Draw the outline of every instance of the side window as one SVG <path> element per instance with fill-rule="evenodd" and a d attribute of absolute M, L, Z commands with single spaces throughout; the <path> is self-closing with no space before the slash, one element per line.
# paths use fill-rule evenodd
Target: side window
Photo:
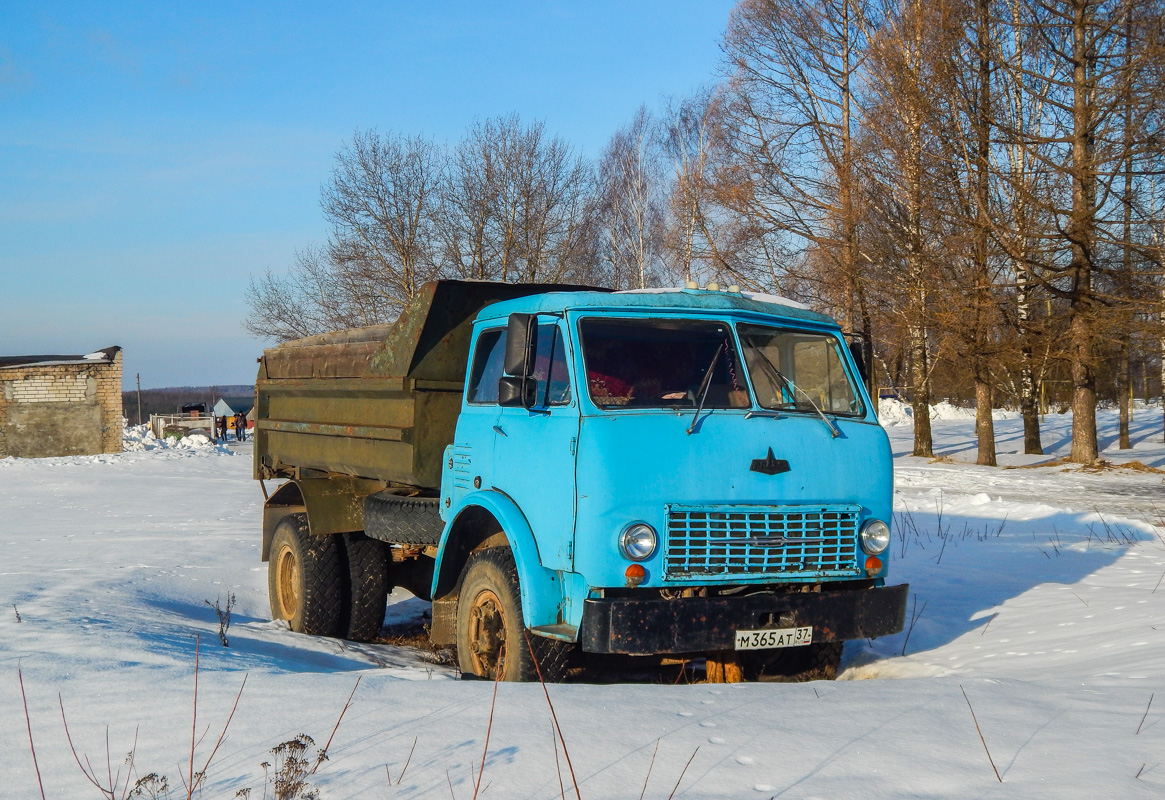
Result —
<path fill-rule="evenodd" d="M 572 397 L 564 341 L 559 327 L 554 324 L 541 324 L 538 330 L 538 346 L 535 363 L 535 376 L 537 380 L 537 402 L 539 406 L 568 405 Z"/>
<path fill-rule="evenodd" d="M 538 325 L 538 348 L 535 361 L 535 377 L 537 381 L 536 397 L 538 406 L 556 406 L 569 404 L 572 396 L 564 341 L 557 325 L 552 323 Z M 506 329 L 500 328 L 485 331 L 479 336 L 473 362 L 467 396 L 469 404 L 494 404 L 498 403 L 498 381 L 504 374 L 504 359 L 506 340 Z"/>
<path fill-rule="evenodd" d="M 484 331 L 479 337 L 474 357 L 468 394 L 468 402 L 472 404 L 496 404 L 498 400 L 498 381 L 503 376 L 504 356 L 506 337 L 504 328 Z"/>
<path fill-rule="evenodd" d="M 794 344 L 795 379 L 798 387 L 812 398 L 822 410 L 833 413 L 852 413 L 859 405 L 839 355 L 836 340 L 821 338 L 816 340 L 800 341 Z"/>

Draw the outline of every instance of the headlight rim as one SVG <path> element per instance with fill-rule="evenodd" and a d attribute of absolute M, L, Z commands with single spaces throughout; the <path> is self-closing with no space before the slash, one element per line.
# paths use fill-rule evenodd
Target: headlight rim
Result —
<path fill-rule="evenodd" d="M 872 556 L 879 556 L 888 550 L 891 537 L 890 527 L 886 522 L 877 518 L 871 518 L 862 524 L 859 536 L 859 543 L 863 552 Z M 884 532 L 884 543 L 879 547 L 876 542 L 871 543 L 873 536 L 873 530 L 879 526 Z"/>
<path fill-rule="evenodd" d="M 635 521 L 625 526 L 621 531 L 618 538 L 618 550 L 627 559 L 637 563 L 649 560 L 655 555 L 659 547 L 659 539 L 658 534 L 653 526 L 643 521 Z M 630 550 L 628 545 L 631 532 L 641 528 L 650 533 L 651 541 L 651 548 L 644 555 L 637 555 Z"/>

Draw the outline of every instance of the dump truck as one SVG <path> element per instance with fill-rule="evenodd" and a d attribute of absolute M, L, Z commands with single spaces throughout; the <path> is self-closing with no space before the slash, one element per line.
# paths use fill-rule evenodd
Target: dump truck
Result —
<path fill-rule="evenodd" d="M 908 586 L 887 584 L 893 478 L 890 446 L 863 381 L 862 351 L 831 318 L 787 299 L 716 286 L 614 292 L 595 288 L 447 280 L 426 284 L 394 323 L 306 337 L 263 351 L 256 386 L 254 478 L 280 482 L 264 502 L 261 556 L 267 562 L 271 615 L 301 633 L 367 641 L 380 633 L 389 593 L 398 586 L 433 604 L 429 636 L 436 645 L 454 646 L 463 674 L 505 680 L 559 680 L 583 653 L 706 660 L 709 679 L 831 677 L 837 670 L 844 640 L 896 634 L 903 626 Z"/>

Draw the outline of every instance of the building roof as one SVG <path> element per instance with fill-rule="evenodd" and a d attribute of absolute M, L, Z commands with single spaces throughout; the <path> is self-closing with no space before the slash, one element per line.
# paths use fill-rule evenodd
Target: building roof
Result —
<path fill-rule="evenodd" d="M 254 396 L 237 396 L 235 397 L 220 397 L 215 404 L 215 410 L 217 410 L 220 403 L 224 404 L 236 413 L 246 413 L 254 406 Z"/>
<path fill-rule="evenodd" d="M 42 355 L 0 356 L 0 369 L 7 368 L 72 364 L 105 364 L 112 363 L 122 348 L 118 346 L 111 346 L 88 354 L 80 355 Z"/>

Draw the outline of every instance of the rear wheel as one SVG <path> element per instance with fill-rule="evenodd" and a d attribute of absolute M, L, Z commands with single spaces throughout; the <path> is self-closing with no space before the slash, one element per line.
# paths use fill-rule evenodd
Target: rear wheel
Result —
<path fill-rule="evenodd" d="M 510 548 L 498 547 L 483 550 L 470 557 L 463 572 L 457 612 L 456 633 L 458 660 L 462 672 L 489 679 L 509 681 L 538 681 L 540 669 L 542 679 L 547 682 L 562 681 L 572 644 L 527 633 L 522 615 L 517 568 Z"/>
<path fill-rule="evenodd" d="M 341 534 L 346 566 L 346 595 L 340 636 L 354 641 L 369 642 L 379 635 L 384 621 L 388 594 L 391 590 L 389 571 L 389 554 L 386 545 L 380 541 L 368 538 L 364 533 Z"/>
<path fill-rule="evenodd" d="M 293 631 L 314 635 L 335 636 L 341 633 L 345 578 L 341 553 L 335 536 L 314 536 L 308 531 L 306 514 L 291 514 L 280 522 L 273 536 L 269 558 L 269 596 L 272 618 L 286 620 Z"/>

